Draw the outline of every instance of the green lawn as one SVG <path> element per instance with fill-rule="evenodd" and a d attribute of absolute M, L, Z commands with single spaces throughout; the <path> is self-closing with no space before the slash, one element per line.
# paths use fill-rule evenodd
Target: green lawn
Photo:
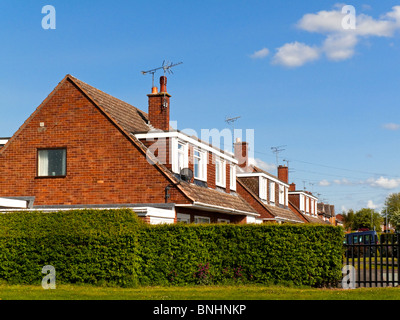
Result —
<path fill-rule="evenodd" d="M 216 299 L 221 300 L 400 300 L 400 288 L 365 288 L 348 290 L 338 289 L 321 289 L 274 286 L 249 285 L 227 286 L 195 286 L 173 287 L 145 287 L 131 288 L 99 287 L 84 285 L 58 285 L 56 289 L 51 289 L 45 290 L 40 286 L 14 285 L 8 285 L 2 284 L 0 287 L 0 299 L 3 300 L 212 300 Z"/>

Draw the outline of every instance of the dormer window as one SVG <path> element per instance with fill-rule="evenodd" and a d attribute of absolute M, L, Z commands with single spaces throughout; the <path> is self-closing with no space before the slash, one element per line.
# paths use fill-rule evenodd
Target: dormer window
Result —
<path fill-rule="evenodd" d="M 231 164 L 230 167 L 230 190 L 232 190 L 236 191 L 236 166 Z"/>
<path fill-rule="evenodd" d="M 207 176 L 206 167 L 207 169 L 206 153 L 202 151 L 199 149 L 194 148 L 193 160 L 194 174 L 194 178 L 197 179 L 201 180 L 206 181 Z"/>
<path fill-rule="evenodd" d="M 259 177 L 259 197 L 263 200 L 267 200 L 267 179 L 264 177 Z"/>
<path fill-rule="evenodd" d="M 274 181 L 270 181 L 269 186 L 269 199 L 270 203 L 274 204 L 275 202 L 275 183 Z"/>
<path fill-rule="evenodd" d="M 215 166 L 216 184 L 217 186 L 224 187 L 226 186 L 226 169 L 225 162 L 222 160 L 218 158 L 215 161 Z"/>

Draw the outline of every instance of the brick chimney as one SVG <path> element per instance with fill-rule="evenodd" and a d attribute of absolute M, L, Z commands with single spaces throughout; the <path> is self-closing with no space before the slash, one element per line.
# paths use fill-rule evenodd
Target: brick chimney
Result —
<path fill-rule="evenodd" d="M 149 105 L 148 110 L 148 118 L 150 123 L 154 128 L 163 130 L 164 131 L 169 131 L 170 111 L 170 99 L 171 95 L 168 94 L 166 86 L 167 82 L 167 78 L 164 76 L 160 76 L 160 92 L 158 92 L 157 87 L 152 87 L 152 93 L 148 95 L 148 101 Z"/>
<path fill-rule="evenodd" d="M 289 187 L 289 191 L 296 191 L 296 184 L 295 183 L 291 183 Z"/>
<path fill-rule="evenodd" d="M 286 166 L 279 165 L 278 168 L 278 179 L 288 184 L 288 167 Z"/>
<path fill-rule="evenodd" d="M 239 137 L 238 139 L 237 137 L 235 144 L 234 142 L 234 153 L 235 157 L 238 161 L 238 166 L 246 171 L 249 165 L 248 154 L 248 143 L 246 142 L 242 142 Z"/>

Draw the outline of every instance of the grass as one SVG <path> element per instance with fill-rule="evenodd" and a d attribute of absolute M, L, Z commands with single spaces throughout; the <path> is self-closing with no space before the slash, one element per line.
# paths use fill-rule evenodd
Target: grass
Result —
<path fill-rule="evenodd" d="M 400 288 L 362 288 L 349 290 L 339 289 L 328 289 L 304 288 L 277 286 L 248 285 L 226 286 L 195 286 L 173 287 L 162 287 L 158 286 L 152 287 L 123 288 L 115 287 L 100 287 L 85 285 L 58 285 L 56 289 L 52 289 L 44 290 L 41 286 L 21 285 L 12 285 L 0 284 L 0 299 L 3 300 L 400 300 Z"/>

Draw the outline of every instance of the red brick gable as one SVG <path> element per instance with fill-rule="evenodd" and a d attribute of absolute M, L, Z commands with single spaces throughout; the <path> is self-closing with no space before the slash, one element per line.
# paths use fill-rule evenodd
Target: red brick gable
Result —
<path fill-rule="evenodd" d="M 164 203 L 164 187 L 172 181 L 159 165 L 152 166 L 147 162 L 144 150 L 120 127 L 78 87 L 70 77 L 67 75 L 10 140 L 8 144 L 0 150 L 0 197 L 35 196 L 35 205 L 99 204 L 148 203 Z M 67 176 L 58 178 L 37 178 L 37 148 L 58 148 L 67 148 Z M 191 199 L 181 191 L 170 190 L 170 202 L 183 203 L 190 203 Z"/>

